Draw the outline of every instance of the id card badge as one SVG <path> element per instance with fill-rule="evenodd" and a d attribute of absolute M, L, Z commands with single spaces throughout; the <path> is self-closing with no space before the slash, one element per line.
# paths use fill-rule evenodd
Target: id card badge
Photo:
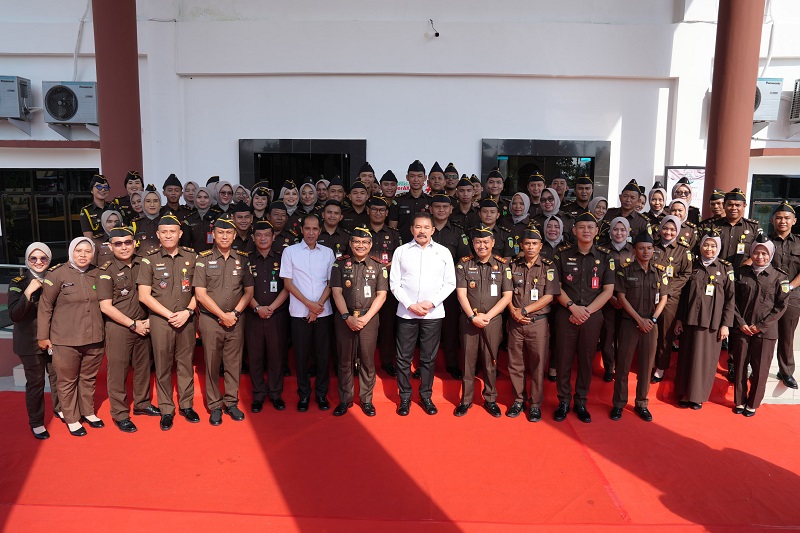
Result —
<path fill-rule="evenodd" d="M 384 264 L 388 264 L 389 260 L 389 256 L 388 252 L 384 251 L 381 255 L 381 263 Z"/>
<path fill-rule="evenodd" d="M 181 290 L 182 292 L 187 293 L 191 291 L 191 288 L 190 283 L 188 278 L 184 277 L 181 281 Z"/>
<path fill-rule="evenodd" d="M 591 279 L 591 288 L 594 289 L 599 289 L 600 284 L 600 280 L 598 276 L 593 276 Z"/>
<path fill-rule="evenodd" d="M 667 277 L 672 278 L 674 274 L 674 267 L 671 265 L 666 267 L 666 273 Z"/>
<path fill-rule="evenodd" d="M 499 296 L 498 295 L 498 288 L 497 284 L 492 283 L 490 287 L 490 296 L 495 297 Z"/>
<path fill-rule="evenodd" d="M 213 235 L 211 232 L 207 232 L 206 239 L 206 244 L 213 244 Z"/>
<path fill-rule="evenodd" d="M 533 288 L 532 290 L 531 288 L 531 295 L 530 297 L 531 301 L 538 301 L 539 293 L 537 288 Z"/>
<path fill-rule="evenodd" d="M 658 305 L 660 301 L 660 293 L 656 293 L 655 296 L 655 305 Z"/>
<path fill-rule="evenodd" d="M 270 292 L 274 293 L 278 291 L 278 285 L 277 281 L 274 281 L 274 280 L 270 282 Z"/>
<path fill-rule="evenodd" d="M 708 296 L 713 296 L 714 294 L 714 285 L 712 284 L 708 284 L 706 287 L 705 295 Z"/>
<path fill-rule="evenodd" d="M 369 285 L 365 285 L 364 288 L 364 297 L 367 298 L 371 298 L 372 296 L 371 286 Z"/>
<path fill-rule="evenodd" d="M 745 252 L 745 243 L 739 243 L 738 245 L 737 243 L 736 254 L 744 254 Z"/>

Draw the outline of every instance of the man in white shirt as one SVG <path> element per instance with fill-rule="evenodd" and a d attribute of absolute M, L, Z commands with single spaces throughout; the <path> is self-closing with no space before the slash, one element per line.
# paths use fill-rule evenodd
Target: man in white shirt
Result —
<path fill-rule="evenodd" d="M 310 378 L 307 373 L 308 361 L 311 356 L 316 361 L 315 394 L 319 409 L 324 411 L 329 409 L 330 405 L 326 397 L 329 384 L 329 370 L 328 366 L 330 342 L 330 337 L 333 333 L 332 322 L 332 309 L 329 301 L 330 291 L 328 283 L 335 258 L 333 251 L 325 246 L 317 245 L 320 229 L 320 220 L 314 215 L 308 215 L 303 219 L 302 226 L 303 239 L 300 243 L 287 247 L 282 255 L 280 275 L 284 280 L 285 287 L 290 293 L 289 311 L 291 319 L 292 342 L 294 346 L 299 398 L 298 411 L 307 412 L 311 393 Z"/>
<path fill-rule="evenodd" d="M 435 358 L 438 350 L 442 320 L 446 314 L 442 303 L 455 288 L 455 271 L 452 256 L 448 249 L 432 240 L 434 228 L 429 213 L 416 213 L 412 219 L 411 232 L 414 240 L 397 248 L 394 253 L 390 275 L 390 289 L 398 301 L 397 312 L 398 319 L 396 340 L 397 350 L 397 379 L 401 402 L 396 412 L 401 416 L 408 416 L 412 391 L 410 380 L 410 367 L 418 338 L 420 343 L 420 361 L 421 379 L 419 391 L 421 404 L 426 414 L 435 415 L 438 411 L 431 399 Z"/>

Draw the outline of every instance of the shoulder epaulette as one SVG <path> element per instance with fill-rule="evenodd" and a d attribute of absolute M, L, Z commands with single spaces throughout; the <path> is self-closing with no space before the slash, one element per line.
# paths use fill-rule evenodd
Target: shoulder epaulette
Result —
<path fill-rule="evenodd" d="M 758 225 L 760 224 L 758 220 L 751 219 L 747 218 L 744 218 L 744 220 L 752 224 Z"/>
<path fill-rule="evenodd" d="M 788 272 L 787 272 L 783 269 L 779 267 L 775 267 L 773 266 L 774 269 L 779 272 L 787 276 L 788 276 Z M 788 284 L 788 279 L 787 282 Z"/>
<path fill-rule="evenodd" d="M 656 263 L 655 265 L 658 270 L 662 270 L 663 271 L 667 269 L 663 266 L 664 265 L 659 264 Z"/>
<path fill-rule="evenodd" d="M 722 259 L 718 259 L 719 262 L 724 265 L 732 267 L 732 263 L 729 262 L 729 261 Z"/>
<path fill-rule="evenodd" d="M 50 272 L 54 271 L 63 265 L 65 263 L 60 263 L 58 264 L 53 266 L 48 269 L 48 272 Z"/>
<path fill-rule="evenodd" d="M 473 259 L 474 256 L 470 255 L 469 256 L 465 256 L 461 258 L 462 263 L 463 262 L 467 262 Z"/>
<path fill-rule="evenodd" d="M 504 258 L 498 255 L 495 255 L 494 258 L 500 262 L 504 264 L 508 263 L 506 262 L 508 261 Z"/>
<path fill-rule="evenodd" d="M 351 231 L 348 229 L 340 225 L 336 227 L 344 232 L 344 233 L 351 234 Z"/>
<path fill-rule="evenodd" d="M 395 232 L 399 232 L 399 229 L 386 225 L 383 226 L 388 229 Z"/>
<path fill-rule="evenodd" d="M 557 248 L 557 251 L 564 251 L 570 248 L 571 248 L 572 245 L 570 244 L 563 244 Z"/>
<path fill-rule="evenodd" d="M 351 256 L 349 254 L 345 254 L 343 255 L 339 258 L 340 260 L 343 259 L 349 259 Z"/>
<path fill-rule="evenodd" d="M 186 251 L 188 252 L 195 253 L 195 251 L 193 248 L 184 246 L 180 246 L 181 249 Z"/>
<path fill-rule="evenodd" d="M 553 261 L 547 258 L 543 257 L 540 256 L 540 259 L 543 264 L 548 265 L 552 265 L 553 263 Z"/>
<path fill-rule="evenodd" d="M 507 233 L 511 233 L 511 230 L 510 230 L 503 226 L 497 225 L 496 227 L 501 230 Z"/>
<path fill-rule="evenodd" d="M 298 237 L 298 233 L 296 231 L 289 229 L 291 230 L 286 230 L 295 237 Z"/>
<path fill-rule="evenodd" d="M 682 222 L 682 226 L 683 225 L 693 228 L 697 228 L 697 225 L 687 220 L 688 221 Z"/>
<path fill-rule="evenodd" d="M 146 253 L 146 255 L 153 255 L 159 252 L 160 248 L 156 248 L 152 250 L 151 250 Z"/>
<path fill-rule="evenodd" d="M 236 253 L 242 256 L 248 257 L 249 256 L 249 252 L 244 251 L 240 250 L 235 250 Z"/>
<path fill-rule="evenodd" d="M 595 246 L 597 247 L 595 248 L 604 253 L 609 254 L 611 253 L 610 249 L 606 248 L 602 246 Z"/>
<path fill-rule="evenodd" d="M 202 252 L 200 252 L 199 256 L 201 257 L 205 257 L 209 256 L 214 252 L 212 251 L 214 250 L 210 249 Z"/>
<path fill-rule="evenodd" d="M 25 279 L 25 277 L 23 276 L 19 276 L 14 278 L 10 281 L 17 283 Z"/>
<path fill-rule="evenodd" d="M 464 229 L 462 225 L 457 222 L 453 221 L 454 220 L 449 220 L 449 222 L 450 224 L 463 230 Z"/>
<path fill-rule="evenodd" d="M 99 269 L 104 271 L 108 269 L 112 262 L 110 261 L 108 261 L 99 267 Z"/>

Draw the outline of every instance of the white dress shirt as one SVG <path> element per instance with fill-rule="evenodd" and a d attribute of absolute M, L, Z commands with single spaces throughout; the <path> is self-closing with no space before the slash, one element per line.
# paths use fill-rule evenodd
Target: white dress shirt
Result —
<path fill-rule="evenodd" d="M 397 248 L 393 254 L 390 272 L 390 289 L 398 301 L 397 317 L 408 319 L 435 319 L 444 318 L 445 314 L 443 302 L 454 290 L 456 285 L 453 259 L 448 249 L 432 240 L 423 248 L 414 240 Z M 408 310 L 409 306 L 424 301 L 431 301 L 435 306 L 423 318 Z"/>
<path fill-rule="evenodd" d="M 304 240 L 288 247 L 282 252 L 280 277 L 291 279 L 294 286 L 307 298 L 312 301 L 318 301 L 328 284 L 332 266 L 336 258 L 331 249 L 325 246 L 317 245 L 312 250 L 307 244 Z M 290 292 L 289 312 L 291 317 L 304 318 L 308 316 L 310 310 Z M 324 317 L 332 314 L 330 299 L 326 299 L 323 312 L 318 317 Z"/>

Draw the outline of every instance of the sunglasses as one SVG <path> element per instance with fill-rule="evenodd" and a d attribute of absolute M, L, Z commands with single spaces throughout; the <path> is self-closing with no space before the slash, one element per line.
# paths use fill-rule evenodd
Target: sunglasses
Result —
<path fill-rule="evenodd" d="M 104 185 L 96 184 L 95 187 L 97 190 L 102 191 L 106 191 L 110 190 L 110 185 Z"/>
<path fill-rule="evenodd" d="M 127 240 L 110 243 L 112 246 L 116 248 L 120 248 L 124 246 L 130 246 L 134 244 L 134 241 L 131 239 L 127 239 Z"/>
<path fill-rule="evenodd" d="M 690 192 L 679 190 L 680 191 L 676 191 L 674 195 L 676 197 L 688 197 L 690 194 Z"/>
<path fill-rule="evenodd" d="M 227 196 L 229 196 L 233 194 L 232 192 L 224 191 L 220 191 L 218 194 L 222 196 L 222 195 Z"/>
<path fill-rule="evenodd" d="M 48 263 L 50 259 L 46 256 L 40 256 L 42 257 L 35 256 L 31 256 L 30 258 L 29 256 L 29 261 L 31 264 L 40 263 Z"/>
<path fill-rule="evenodd" d="M 554 202 L 554 198 L 552 197 L 542 197 L 541 200 L 542 203 L 549 203 Z"/>

